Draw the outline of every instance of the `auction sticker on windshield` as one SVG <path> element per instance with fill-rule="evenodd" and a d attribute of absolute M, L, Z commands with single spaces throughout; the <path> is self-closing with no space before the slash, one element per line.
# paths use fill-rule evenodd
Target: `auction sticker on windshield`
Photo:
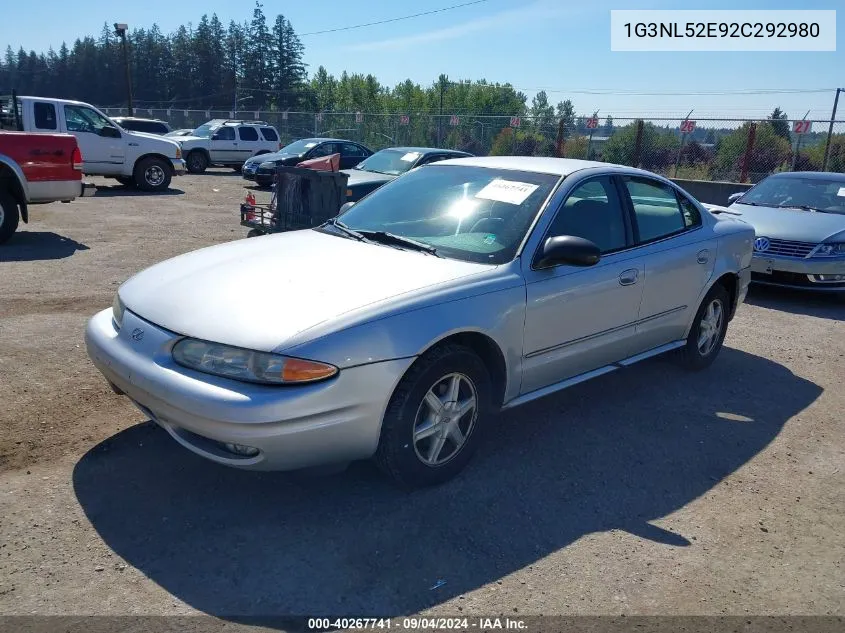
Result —
<path fill-rule="evenodd" d="M 475 194 L 476 198 L 486 199 L 494 201 L 517 205 L 521 204 L 540 186 L 534 184 L 508 180 L 497 178 L 492 181 Z"/>
<path fill-rule="evenodd" d="M 420 154 L 416 152 L 411 152 L 404 154 L 401 158 L 402 161 L 411 162 L 415 160 L 419 157 Z"/>
<path fill-rule="evenodd" d="M 845 197 L 845 187 L 840 187 L 837 194 L 838 197 Z"/>

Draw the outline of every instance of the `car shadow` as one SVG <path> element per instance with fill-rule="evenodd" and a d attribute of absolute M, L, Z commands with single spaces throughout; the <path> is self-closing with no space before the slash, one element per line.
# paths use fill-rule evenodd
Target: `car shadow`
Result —
<path fill-rule="evenodd" d="M 703 373 L 685 373 L 672 363 L 654 359 L 503 414 L 492 421 L 488 438 L 468 470 L 442 487 L 406 493 L 394 487 L 366 463 L 354 464 L 343 473 L 323 477 L 238 471 L 210 463 L 181 448 L 152 422 L 126 429 L 92 449 L 76 464 L 72 480 L 78 501 L 97 532 L 116 553 L 182 601 L 205 613 L 232 619 L 254 615 L 273 627 L 273 617 L 296 615 L 362 614 L 397 615 L 413 613 L 491 583 L 566 547 L 584 535 L 616 529 L 671 547 L 695 547 L 694 535 L 672 532 L 650 523 L 694 501 L 766 448 L 788 420 L 817 399 L 823 390 L 770 360 L 726 348 L 714 366 Z"/>
<path fill-rule="evenodd" d="M 806 291 L 768 286 L 752 285 L 746 298 L 746 302 L 752 305 L 795 314 L 835 320 L 845 320 L 845 295 L 830 293 Z"/>
<path fill-rule="evenodd" d="M 96 189 L 95 197 L 114 197 L 137 196 L 175 195 L 181 195 L 186 192 L 180 189 L 170 188 L 166 190 L 157 192 L 143 191 L 133 187 L 126 187 L 120 184 L 112 186 L 102 186 L 98 185 Z"/>
<path fill-rule="evenodd" d="M 231 168 L 208 168 L 201 174 L 195 174 L 198 175 L 203 175 L 223 177 L 234 177 L 241 178 L 242 176 L 241 171 L 236 171 Z"/>
<path fill-rule="evenodd" d="M 71 238 L 47 231 L 36 231 L 20 230 L 13 235 L 8 242 L 0 247 L 0 262 L 52 260 L 70 257 L 77 251 L 89 250 L 88 246 Z"/>

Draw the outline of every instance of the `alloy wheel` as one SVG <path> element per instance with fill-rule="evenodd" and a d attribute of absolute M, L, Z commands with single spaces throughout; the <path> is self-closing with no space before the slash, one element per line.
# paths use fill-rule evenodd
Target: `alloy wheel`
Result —
<path fill-rule="evenodd" d="M 451 373 L 439 379 L 426 393 L 416 415 L 413 433 L 414 449 L 420 461 L 429 466 L 440 466 L 454 458 L 461 450 L 474 428 L 478 413 L 478 398 L 476 388 L 469 376 L 459 373 Z"/>
<path fill-rule="evenodd" d="M 698 339 L 697 342 L 698 350 L 701 356 L 706 356 L 713 350 L 717 343 L 721 332 L 724 313 L 723 305 L 720 299 L 714 299 L 708 305 L 700 322 Z"/>

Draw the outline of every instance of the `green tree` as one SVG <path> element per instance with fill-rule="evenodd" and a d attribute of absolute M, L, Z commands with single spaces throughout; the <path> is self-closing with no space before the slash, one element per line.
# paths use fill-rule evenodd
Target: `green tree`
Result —
<path fill-rule="evenodd" d="M 653 124 L 646 122 L 643 126 L 639 163 L 640 167 L 657 171 L 665 169 L 673 163 L 679 143 L 678 138 L 671 132 L 657 127 Z M 626 165 L 634 165 L 635 159 L 636 141 L 638 121 L 617 129 L 607 142 L 603 149 L 603 159 L 607 162 Z"/>
<path fill-rule="evenodd" d="M 790 142 L 791 141 L 789 124 L 788 121 L 788 115 L 784 112 L 781 111 L 779 107 L 776 107 L 768 118 L 773 132 L 778 136 Z"/>
<path fill-rule="evenodd" d="M 748 171 L 752 180 L 757 180 L 761 176 L 766 175 L 788 164 L 791 154 L 791 147 L 789 142 L 776 133 L 773 125 L 769 121 L 757 125 L 754 144 L 749 159 Z M 714 165 L 714 177 L 721 179 L 729 178 L 734 179 L 740 175 L 751 123 L 746 123 L 738 129 L 720 139 L 716 147 L 716 155 Z"/>

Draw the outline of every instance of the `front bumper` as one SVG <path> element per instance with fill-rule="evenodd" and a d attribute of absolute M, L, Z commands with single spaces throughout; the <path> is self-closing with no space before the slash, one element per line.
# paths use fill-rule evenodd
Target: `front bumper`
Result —
<path fill-rule="evenodd" d="M 845 259 L 837 258 L 824 259 L 820 258 L 791 258 L 757 255 L 752 257 L 752 281 L 758 284 L 830 292 L 845 292 Z M 842 280 L 835 280 L 836 275 L 843 276 Z"/>
<path fill-rule="evenodd" d="M 184 175 L 187 170 L 186 166 L 186 162 L 182 159 L 171 159 L 174 175 Z"/>
<path fill-rule="evenodd" d="M 383 416 L 393 389 L 414 359 L 401 359 L 342 369 L 336 377 L 324 382 L 300 386 L 268 386 L 239 382 L 182 368 L 172 360 L 171 347 L 182 337 L 151 324 L 127 310 L 121 328 L 117 330 L 109 308 L 97 314 L 87 324 L 85 337 L 88 353 L 93 363 L 115 389 L 128 396 L 142 411 L 166 430 L 178 442 L 196 454 L 221 464 L 255 470 L 291 470 L 311 466 L 369 458 L 376 450 Z M 224 443 L 233 443 L 258 449 L 258 455 L 247 457 L 226 450 Z"/>

